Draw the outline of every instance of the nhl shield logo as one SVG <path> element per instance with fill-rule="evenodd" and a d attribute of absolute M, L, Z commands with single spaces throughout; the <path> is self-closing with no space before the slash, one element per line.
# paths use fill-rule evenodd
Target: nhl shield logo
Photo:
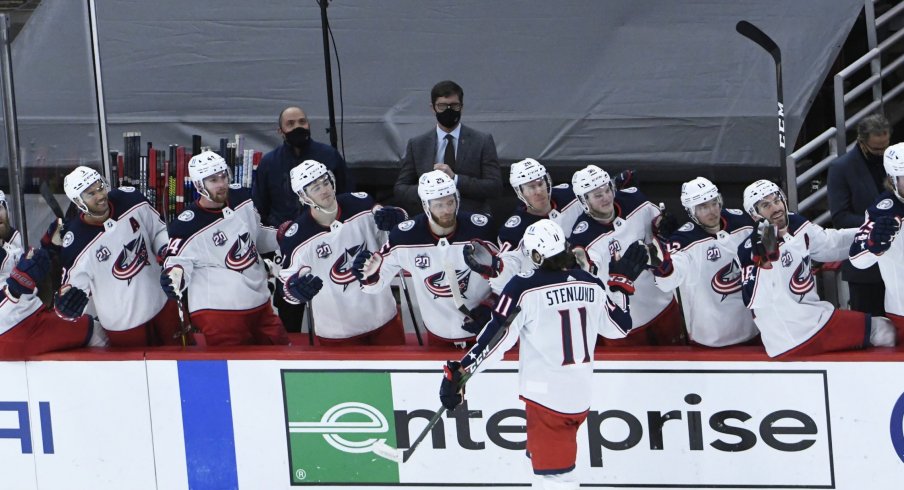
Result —
<path fill-rule="evenodd" d="M 226 254 L 225 265 L 230 269 L 241 272 L 247 269 L 258 262 L 259 258 L 257 252 L 256 245 L 250 237 L 250 233 L 245 233 L 240 235 Z"/>
<path fill-rule="evenodd" d="M 126 281 L 130 283 L 132 278 L 136 276 L 144 267 L 150 264 L 145 241 L 142 235 L 126 244 L 113 264 L 112 270 L 112 274 L 115 278 Z"/>

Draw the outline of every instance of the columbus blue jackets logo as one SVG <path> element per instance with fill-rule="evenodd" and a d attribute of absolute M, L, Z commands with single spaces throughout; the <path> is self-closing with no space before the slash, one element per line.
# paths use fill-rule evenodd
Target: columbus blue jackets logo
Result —
<path fill-rule="evenodd" d="M 722 295 L 721 302 L 729 295 L 733 294 L 741 290 L 741 272 L 740 267 L 736 262 L 732 261 L 723 267 L 718 271 L 714 275 L 711 280 L 711 287 L 715 293 Z"/>
<path fill-rule="evenodd" d="M 255 244 L 251 238 L 249 233 L 245 233 L 240 235 L 226 254 L 225 263 L 226 267 L 235 271 L 242 272 L 258 262 L 259 258 Z"/>
<path fill-rule="evenodd" d="M 344 291 L 348 288 L 349 284 L 357 283 L 357 280 L 352 273 L 354 259 L 360 251 L 366 248 L 365 243 L 360 244 L 346 249 L 333 264 L 330 270 L 330 278 L 335 284 L 342 285 Z"/>
<path fill-rule="evenodd" d="M 453 297 L 444 271 L 425 277 L 424 283 L 428 291 L 434 295 L 434 298 L 442 297 L 446 298 Z M 470 269 L 466 269 L 462 271 L 457 270 L 455 271 L 460 290 L 463 298 L 467 298 L 466 293 L 469 285 L 470 275 Z"/>
<path fill-rule="evenodd" d="M 145 241 L 143 235 L 125 244 L 117 259 L 113 262 L 112 274 L 115 278 L 126 281 L 130 283 L 132 278 L 136 276 L 146 266 L 150 264 Z"/>
<path fill-rule="evenodd" d="M 810 266 L 810 257 L 806 256 L 801 262 L 790 279 L 789 287 L 792 293 L 799 295 L 800 297 L 798 301 L 801 301 L 806 294 L 814 288 L 815 282 Z"/>

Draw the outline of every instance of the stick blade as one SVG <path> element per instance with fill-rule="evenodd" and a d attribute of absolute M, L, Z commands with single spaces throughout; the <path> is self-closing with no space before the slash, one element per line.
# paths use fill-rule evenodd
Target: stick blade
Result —
<path fill-rule="evenodd" d="M 781 62 L 781 53 L 777 44 L 766 34 L 760 29 L 748 21 L 743 20 L 736 23 L 736 28 L 737 32 L 746 37 L 760 46 L 765 50 L 769 52 L 776 62 Z"/>
<path fill-rule="evenodd" d="M 389 460 L 399 463 L 403 463 L 406 459 L 401 451 L 391 447 L 381 440 L 373 445 L 371 449 L 374 454 Z"/>

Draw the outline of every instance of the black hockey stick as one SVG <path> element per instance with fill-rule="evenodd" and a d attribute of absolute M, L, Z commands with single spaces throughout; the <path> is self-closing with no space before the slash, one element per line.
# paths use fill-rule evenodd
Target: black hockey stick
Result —
<path fill-rule="evenodd" d="M 407 304 L 413 327 L 419 346 L 424 346 L 420 331 L 419 325 L 417 321 L 409 292 L 404 275 L 406 273 L 401 269 L 398 275 Z"/>
<path fill-rule="evenodd" d="M 64 214 L 59 204 L 55 198 L 48 185 L 46 181 L 45 181 L 40 184 L 40 193 L 43 198 L 55 216 L 60 219 L 64 219 Z"/>
<path fill-rule="evenodd" d="M 784 171 L 786 167 L 786 151 L 785 128 L 783 97 L 782 64 L 781 50 L 778 45 L 766 34 L 761 30 L 749 22 L 745 21 L 739 21 L 736 26 L 737 32 L 756 43 L 770 54 L 774 61 L 776 76 L 777 100 L 777 107 L 779 146 L 779 160 L 780 166 Z M 787 181 L 786 186 L 795 185 L 795 184 Z M 787 171 L 782 173 L 787 176 Z"/>
<path fill-rule="evenodd" d="M 411 446 L 403 451 L 390 447 L 382 440 L 372 446 L 372 451 L 376 454 L 387 459 L 401 463 L 407 462 L 420 444 L 447 410 L 444 404 L 435 413 Z M 470 366 L 468 371 L 462 375 L 458 387 L 460 391 L 493 350 L 498 346 L 509 327 L 521 310 L 520 306 L 516 306 L 511 312 L 502 325 L 490 340 L 482 355 L 476 358 Z"/>

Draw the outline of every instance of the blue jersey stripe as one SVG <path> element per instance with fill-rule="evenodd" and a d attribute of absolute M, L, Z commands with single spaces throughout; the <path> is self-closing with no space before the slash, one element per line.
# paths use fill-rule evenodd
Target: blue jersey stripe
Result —
<path fill-rule="evenodd" d="M 238 489 L 234 435 L 227 365 L 227 361 L 177 361 L 181 398 L 183 427 L 188 483 L 191 490 L 215 490 Z"/>

